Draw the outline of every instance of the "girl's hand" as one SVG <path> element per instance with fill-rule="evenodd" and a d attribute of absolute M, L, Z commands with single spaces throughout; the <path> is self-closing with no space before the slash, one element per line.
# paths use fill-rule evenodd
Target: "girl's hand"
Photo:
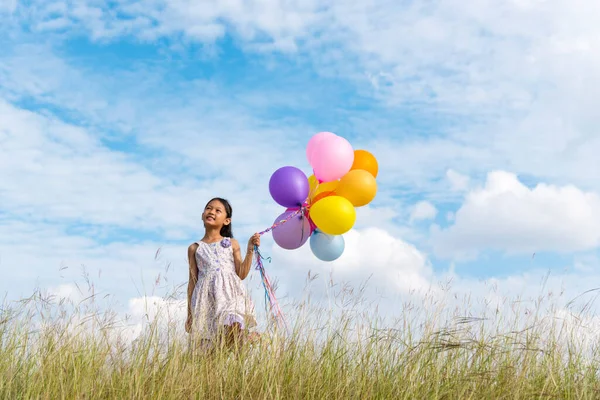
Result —
<path fill-rule="evenodd" d="M 254 248 L 254 246 L 260 246 L 260 234 L 256 233 L 252 236 L 251 236 L 248 242 L 248 251 L 252 251 Z"/>
<path fill-rule="evenodd" d="M 191 332 L 192 322 L 192 316 L 188 316 L 185 325 L 185 329 L 187 333 L 189 333 Z"/>

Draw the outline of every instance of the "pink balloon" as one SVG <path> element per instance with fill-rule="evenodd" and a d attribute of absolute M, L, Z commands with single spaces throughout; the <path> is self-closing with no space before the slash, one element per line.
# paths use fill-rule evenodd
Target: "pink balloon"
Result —
<path fill-rule="evenodd" d="M 321 132 L 316 134 L 309 140 L 306 151 L 306 155 L 308 160 L 311 165 L 312 163 L 312 156 L 315 150 L 319 147 L 322 142 L 328 139 L 338 137 L 334 133 L 328 132 Z"/>
<path fill-rule="evenodd" d="M 352 167 L 354 160 L 354 150 L 351 144 L 343 137 L 337 136 L 335 137 L 330 137 L 320 142 L 318 148 L 316 148 L 312 154 L 312 165 L 314 172 L 316 178 L 324 182 L 328 182 L 342 178 Z"/>

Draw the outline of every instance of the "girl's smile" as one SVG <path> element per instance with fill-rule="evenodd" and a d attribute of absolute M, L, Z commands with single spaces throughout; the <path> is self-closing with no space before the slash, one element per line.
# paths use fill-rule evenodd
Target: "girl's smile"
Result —
<path fill-rule="evenodd" d="M 204 223 L 207 224 L 216 226 L 219 225 L 226 225 L 228 222 L 227 214 L 222 203 L 218 200 L 214 200 L 207 205 L 202 215 Z"/>

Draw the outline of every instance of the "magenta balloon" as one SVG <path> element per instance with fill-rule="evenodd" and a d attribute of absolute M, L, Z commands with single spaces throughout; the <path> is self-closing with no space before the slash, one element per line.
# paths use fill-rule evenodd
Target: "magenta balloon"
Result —
<path fill-rule="evenodd" d="M 288 166 L 280 168 L 274 172 L 270 179 L 269 186 L 269 190 L 272 197 L 277 203 L 287 208 L 301 206 L 308 196 L 310 190 L 310 186 L 306 174 L 296 167 Z"/>
<path fill-rule="evenodd" d="M 281 247 L 288 250 L 291 250 L 299 248 L 307 242 L 311 234 L 311 227 L 308 218 L 301 214 L 289 218 L 296 211 L 286 211 L 276 218 L 274 224 L 286 219 L 288 221 L 280 224 L 272 230 L 272 235 L 275 242 Z"/>
<path fill-rule="evenodd" d="M 321 132 L 316 134 L 309 140 L 306 151 L 306 155 L 309 163 L 312 164 L 312 156 L 315 150 L 319 147 L 320 143 L 327 139 L 331 137 L 336 137 L 335 133 L 327 132 Z"/>
<path fill-rule="evenodd" d="M 343 137 L 338 136 L 328 138 L 319 143 L 319 147 L 312 153 L 312 165 L 314 172 L 316 178 L 323 182 L 327 182 L 337 180 L 343 177 L 352 167 L 354 160 L 354 150 L 351 144 Z"/>
<path fill-rule="evenodd" d="M 309 218 L 309 222 L 311 229 L 311 236 L 313 232 L 316 231 L 317 227 L 315 223 Z"/>

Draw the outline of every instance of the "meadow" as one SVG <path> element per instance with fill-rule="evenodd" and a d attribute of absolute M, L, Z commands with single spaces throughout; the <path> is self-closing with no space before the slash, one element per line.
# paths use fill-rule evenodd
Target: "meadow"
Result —
<path fill-rule="evenodd" d="M 305 300 L 287 311 L 291 331 L 285 334 L 271 327 L 264 331 L 261 341 L 235 351 L 220 349 L 210 353 L 192 350 L 182 329 L 183 321 L 165 312 L 148 319 L 134 338 L 124 328 L 129 323 L 118 313 L 109 309 L 93 295 L 75 302 L 37 292 L 30 298 L 15 302 L 5 301 L 0 312 L 0 399 L 241 399 L 600 399 L 599 361 L 596 337 L 583 333 L 585 324 L 595 322 L 594 317 L 587 315 L 589 304 L 566 316 L 550 306 L 550 299 L 542 296 L 535 301 L 536 309 L 522 307 L 520 301 L 504 300 L 505 307 L 476 315 L 467 300 L 459 307 L 430 299 L 406 302 L 393 321 L 378 319 L 375 306 L 360 302 L 360 291 L 344 290 L 336 292 L 337 312 Z"/>

